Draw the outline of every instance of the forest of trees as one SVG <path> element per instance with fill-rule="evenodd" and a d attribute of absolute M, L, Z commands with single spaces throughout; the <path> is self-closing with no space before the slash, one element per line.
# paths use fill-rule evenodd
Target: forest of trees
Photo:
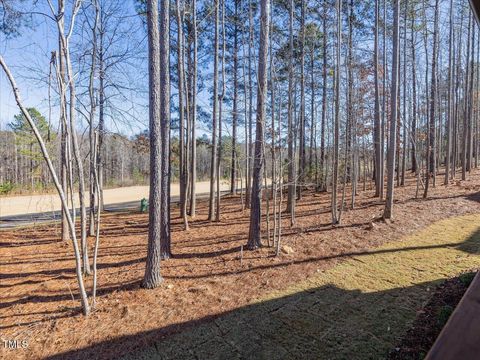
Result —
<path fill-rule="evenodd" d="M 2 157 L 0 164 L 0 194 L 11 194 L 35 192 L 42 192 L 51 189 L 51 177 L 33 133 L 24 117 L 18 114 L 5 130 L 0 130 L 0 153 Z M 102 154 L 103 162 L 103 186 L 108 187 L 126 186 L 147 184 L 149 177 L 149 137 L 148 132 L 143 132 L 130 137 L 117 133 L 105 132 L 103 136 Z M 44 117 L 35 109 L 31 109 L 36 112 L 33 118 L 37 124 L 42 135 L 46 139 L 55 168 L 59 168 L 60 141 L 55 130 L 46 122 Z M 197 138 L 197 179 L 201 181 L 209 179 L 210 159 L 210 138 Z M 175 136 L 172 140 L 172 181 L 178 182 L 179 177 L 179 139 Z M 222 159 L 222 178 L 229 178 L 231 161 L 229 156 Z M 88 139 L 80 139 L 82 156 L 86 159 L 89 150 Z M 231 151 L 232 137 L 225 136 L 223 140 L 226 151 Z M 238 145 L 236 154 L 243 157 L 243 149 Z M 38 124 L 36 114 L 41 119 L 42 123 Z"/>
<path fill-rule="evenodd" d="M 49 16 L 58 29 L 58 48 L 52 50 L 54 102 L 59 114 L 58 131 L 51 131 L 43 116 L 23 102 L 10 67 L 0 53 L 0 61 L 21 112 L 1 137 L 15 146 L 1 144 L 2 160 L 0 180 L 33 184 L 37 177 L 55 185 L 63 204 L 63 238 L 72 240 L 77 264 L 77 275 L 85 315 L 91 309 L 83 283 L 85 274 L 96 273 L 96 257 L 99 240 L 100 214 L 103 186 L 124 176 L 131 178 L 137 172 L 150 183 L 148 249 L 143 287 L 154 288 L 162 282 L 160 261 L 172 257 L 170 216 L 182 217 L 185 230 L 196 213 L 196 180 L 210 179 L 209 221 L 222 221 L 220 181 L 229 180 L 232 195 L 242 191 L 242 206 L 250 211 L 250 230 L 246 248 L 252 250 L 266 244 L 275 246 L 278 254 L 281 240 L 281 219 L 287 216 L 294 225 L 296 203 L 307 188 L 331 194 L 332 225 L 341 224 L 343 211 L 354 207 L 357 193 L 374 188 L 372 195 L 385 202 L 384 219 L 395 217 L 394 189 L 403 186 L 410 175 L 417 180 L 416 196 L 427 198 L 431 187 L 447 185 L 455 179 L 465 179 L 478 162 L 480 143 L 479 87 L 480 83 L 480 36 L 477 20 L 466 0 L 312 0 L 294 1 L 216 0 L 136 1 L 136 10 L 148 43 L 148 76 L 144 80 L 148 95 L 148 130 L 137 136 L 112 135 L 105 126 L 106 73 L 120 71 L 115 67 L 106 69 L 105 58 L 111 56 L 127 63 L 128 57 L 112 54 L 103 39 L 113 39 L 116 26 L 103 26 L 112 8 L 121 11 L 121 3 L 114 0 L 58 0 L 56 4 L 49 0 Z M 17 9 L 14 1 L 0 0 L 0 29 L 6 37 L 21 36 L 25 10 Z M 80 232 L 76 234 L 71 213 L 74 190 L 80 192 Z M 180 186 L 180 210 L 171 211 L 169 184 L 178 179 Z M 87 252 L 87 232 L 97 237 L 93 260 Z M 88 129 L 78 129 L 78 116 L 88 117 Z M 207 138 L 199 136 L 199 129 L 209 129 Z M 87 33 L 79 39 L 77 27 Z M 83 70 L 83 81 L 74 75 Z M 84 61 L 77 61 L 81 50 Z M 115 75 L 107 78 L 115 84 Z"/>

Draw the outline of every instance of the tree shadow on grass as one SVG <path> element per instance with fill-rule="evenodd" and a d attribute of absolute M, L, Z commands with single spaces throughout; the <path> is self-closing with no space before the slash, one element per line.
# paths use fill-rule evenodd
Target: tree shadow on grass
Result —
<path fill-rule="evenodd" d="M 467 253 L 472 254 L 480 254 L 480 230 L 476 230 L 467 240 L 457 245 L 456 248 Z"/>
<path fill-rule="evenodd" d="M 442 279 L 436 281 L 416 284 L 410 287 L 389 289 L 377 292 L 365 292 L 358 290 L 347 290 L 331 285 L 308 289 L 286 296 L 246 306 L 227 313 L 209 316 L 195 321 L 188 321 L 101 342 L 82 349 L 52 356 L 50 359 L 176 359 L 361 359 L 384 358 L 400 339 L 416 316 L 416 312 L 431 295 L 429 289 L 439 284 Z"/>

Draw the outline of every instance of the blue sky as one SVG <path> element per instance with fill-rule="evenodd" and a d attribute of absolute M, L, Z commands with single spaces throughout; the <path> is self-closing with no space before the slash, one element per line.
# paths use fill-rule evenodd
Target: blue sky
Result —
<path fill-rule="evenodd" d="M 0 52 L 5 59 L 17 81 L 25 107 L 36 107 L 44 116 L 48 117 L 49 110 L 48 99 L 48 87 L 47 82 L 51 52 L 57 50 L 57 31 L 56 24 L 45 15 L 34 14 L 32 28 L 23 28 L 20 36 L 13 39 L 6 39 L 0 35 Z M 130 136 L 142 131 L 148 127 L 148 80 L 146 30 L 135 8 L 135 0 L 126 0 L 121 5 L 120 15 L 125 18 L 129 31 L 121 42 L 125 44 L 132 42 L 137 44 L 134 50 L 129 52 L 133 56 L 114 73 L 125 88 L 120 96 L 114 97 L 112 101 L 117 114 L 107 114 L 107 130 Z M 0 129 L 5 129 L 19 111 L 8 83 L 4 74 L 0 71 Z M 32 7 L 32 2 L 28 1 L 24 4 L 26 10 L 51 15 L 51 11 L 46 1 L 39 1 Z M 58 105 L 54 91 L 52 91 L 52 125 L 58 128 Z M 205 89 L 198 97 L 198 104 L 210 112 L 210 96 Z M 199 137 L 206 134 L 210 137 L 210 130 L 198 122 L 197 133 Z M 88 68 L 81 71 L 78 67 L 74 69 L 77 77 L 85 78 L 88 74 Z M 78 128 L 83 131 L 87 125 L 84 117 L 79 113 Z M 74 28 L 78 31 L 84 23 L 80 15 Z M 72 45 L 79 42 L 79 37 L 75 34 L 72 38 Z M 209 65 L 200 71 L 212 72 Z M 176 85 L 172 84 L 172 94 L 176 95 Z M 66 13 L 70 14 L 71 8 L 67 7 Z M 82 88 L 77 88 L 77 93 L 81 92 Z M 224 128 L 224 133 L 228 133 L 228 129 Z M 129 114 L 125 118 L 122 114 Z"/>
<path fill-rule="evenodd" d="M 46 16 L 39 14 L 34 14 L 32 28 L 23 28 L 20 36 L 13 39 L 6 39 L 0 36 L 0 52 L 9 66 L 16 79 L 25 106 L 38 108 L 43 115 L 48 116 L 48 87 L 47 82 L 51 52 L 57 50 L 57 31 L 56 24 Z M 122 74 L 124 83 L 131 82 L 133 90 L 124 90 L 125 97 L 114 99 L 116 108 L 131 112 L 133 116 L 127 120 L 112 122 L 107 125 L 111 131 L 124 133 L 130 135 L 144 129 L 148 123 L 148 111 L 144 111 L 148 100 L 145 93 L 148 81 L 146 77 L 147 67 L 144 57 L 146 53 L 145 33 L 140 18 L 136 16 L 133 0 L 123 2 L 123 13 L 135 27 L 126 41 L 139 41 L 141 48 L 135 59 L 129 59 L 129 65 L 124 66 L 125 74 Z M 7 125 L 19 111 L 7 80 L 3 72 L 0 72 L 0 129 L 5 129 Z M 51 11 L 46 1 L 39 1 L 32 11 L 51 15 Z M 52 89 L 52 125 L 57 123 L 58 114 L 57 97 Z M 83 77 L 87 75 L 86 71 L 80 72 L 77 67 L 74 71 L 77 77 Z M 82 25 L 80 15 L 75 28 L 79 29 Z M 85 120 L 79 115 L 80 127 L 85 124 Z M 72 47 L 77 40 L 74 35 L 72 39 Z M 143 87 L 143 91 L 140 91 L 139 87 Z"/>

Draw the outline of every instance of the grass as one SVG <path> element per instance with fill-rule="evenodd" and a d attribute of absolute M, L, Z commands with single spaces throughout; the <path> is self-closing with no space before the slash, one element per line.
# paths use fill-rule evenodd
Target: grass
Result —
<path fill-rule="evenodd" d="M 289 358 L 362 359 L 383 358 L 396 344 L 416 317 L 417 313 L 431 297 L 437 285 L 446 279 L 478 267 L 480 263 L 480 215 L 468 215 L 440 221 L 413 235 L 351 258 L 328 270 L 284 290 L 271 293 L 248 306 L 160 342 L 153 348 L 136 353 L 132 358 L 141 358 L 158 350 L 165 358 L 185 357 L 218 358 L 228 354 L 230 358 Z M 445 321 L 454 309 L 444 309 L 438 321 Z M 471 281 L 466 274 L 464 281 Z"/>

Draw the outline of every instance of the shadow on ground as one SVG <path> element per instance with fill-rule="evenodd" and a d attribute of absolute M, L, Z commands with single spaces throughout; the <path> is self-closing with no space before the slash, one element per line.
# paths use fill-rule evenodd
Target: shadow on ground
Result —
<path fill-rule="evenodd" d="M 91 358 L 156 359 L 361 359 L 384 358 L 395 345 L 415 318 L 417 310 L 430 294 L 428 290 L 434 288 L 443 279 L 433 282 L 423 283 L 410 287 L 371 293 L 364 293 L 357 290 L 351 291 L 328 285 L 311 289 L 291 295 L 247 306 L 230 312 L 195 321 L 170 326 L 119 338 L 93 345 L 87 348 L 54 356 L 49 359 L 87 359 Z M 182 332 L 165 338 L 169 333 L 182 331 Z M 127 355 L 123 354 L 133 349 L 137 349 Z"/>
<path fill-rule="evenodd" d="M 480 255 L 480 230 L 475 231 L 463 241 L 449 242 L 448 231 L 442 232 L 441 227 L 431 233 L 436 242 L 413 246 L 406 243 L 394 248 L 382 248 L 366 252 L 350 254 L 355 257 L 349 261 L 350 265 L 335 272 L 333 276 L 348 278 L 357 275 L 357 282 L 347 282 L 349 287 L 344 287 L 329 282 L 321 286 L 307 285 L 287 295 L 276 295 L 272 298 L 224 313 L 120 337 L 94 344 L 85 348 L 53 356 L 49 359 L 205 359 L 361 359 L 384 358 L 399 341 L 416 317 L 417 313 L 430 298 L 433 290 L 446 277 L 433 261 L 431 270 L 418 270 L 433 272 L 432 281 L 422 281 L 413 276 L 409 286 L 397 287 L 393 281 L 382 291 L 368 290 L 369 286 L 362 288 L 362 284 L 374 283 L 380 280 L 361 270 L 373 255 L 388 257 L 386 262 L 375 263 L 381 273 L 393 272 L 398 261 L 406 261 L 410 254 L 417 254 L 415 258 L 428 262 L 435 258 L 442 262 L 450 262 L 453 257 L 462 253 Z M 444 254 L 437 251 L 448 251 L 452 250 L 450 258 L 438 259 Z M 387 276 L 381 280 L 388 282 L 394 279 Z M 450 231 L 457 232 L 461 229 L 453 227 Z M 359 272 L 354 274 L 347 269 Z M 119 290 L 123 286 L 114 286 Z M 101 289 L 107 292 L 111 289 Z"/>

